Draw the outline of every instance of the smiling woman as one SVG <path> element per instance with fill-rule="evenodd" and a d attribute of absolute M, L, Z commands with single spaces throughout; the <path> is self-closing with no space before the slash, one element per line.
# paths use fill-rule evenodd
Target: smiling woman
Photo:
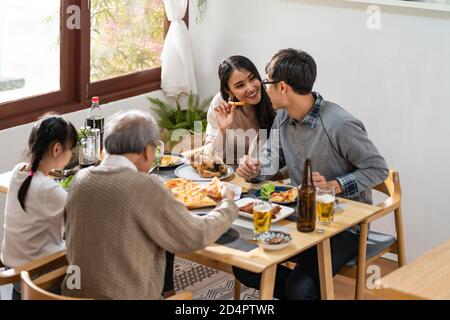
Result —
<path fill-rule="evenodd" d="M 267 137 L 275 117 L 275 113 L 265 90 L 262 85 L 262 79 L 256 67 L 251 60 L 243 56 L 231 56 L 221 62 L 218 72 L 220 81 L 220 91 L 213 100 L 208 111 L 208 125 L 206 131 L 206 146 L 205 151 L 226 159 L 226 163 L 236 166 L 239 159 L 246 154 L 258 149 L 256 145 L 265 142 L 265 137 L 259 137 L 258 132 L 262 129 Z"/>

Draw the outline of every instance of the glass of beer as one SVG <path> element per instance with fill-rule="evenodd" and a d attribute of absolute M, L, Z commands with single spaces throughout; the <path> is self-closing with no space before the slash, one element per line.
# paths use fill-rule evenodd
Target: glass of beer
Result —
<path fill-rule="evenodd" d="M 272 206 L 270 203 L 258 200 L 255 200 L 253 207 L 253 221 L 255 235 L 256 234 L 264 233 L 270 230 L 271 224 L 271 216 Z"/>
<path fill-rule="evenodd" d="M 335 187 L 319 187 L 316 191 L 316 210 L 317 218 L 318 222 L 322 224 L 327 225 L 333 222 L 334 217 Z"/>

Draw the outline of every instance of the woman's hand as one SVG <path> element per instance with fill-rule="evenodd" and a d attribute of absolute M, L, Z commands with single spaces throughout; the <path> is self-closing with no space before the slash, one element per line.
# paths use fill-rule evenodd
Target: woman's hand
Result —
<path fill-rule="evenodd" d="M 223 101 L 220 105 L 215 108 L 214 109 L 214 110 L 219 127 L 222 132 L 224 132 L 228 129 L 231 128 L 234 121 L 234 118 L 236 110 L 236 106 L 232 106 L 227 103 Z"/>

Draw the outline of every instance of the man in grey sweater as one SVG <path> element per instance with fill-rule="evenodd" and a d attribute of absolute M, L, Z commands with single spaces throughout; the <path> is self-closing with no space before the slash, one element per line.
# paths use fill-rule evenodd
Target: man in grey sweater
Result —
<path fill-rule="evenodd" d="M 337 104 L 324 100 L 320 94 L 312 91 L 317 72 L 315 61 L 310 55 L 303 51 L 285 48 L 274 55 L 266 68 L 266 78 L 263 82 L 274 108 L 278 110 L 268 142 L 261 152 L 258 160 L 247 156 L 242 159 L 236 173 L 254 182 L 279 178 L 279 169 L 286 165 L 292 183 L 297 187 L 301 182 L 305 158 L 312 159 L 313 180 L 316 187 L 331 186 L 335 188 L 338 195 L 350 199 L 372 204 L 371 188 L 387 179 L 389 170 L 385 161 L 368 137 L 363 123 Z M 294 260 L 299 262 L 294 271 L 278 266 L 275 293 L 278 298 L 299 299 L 320 299 L 320 291 L 316 248 L 314 247 L 297 256 Z M 331 239 L 333 274 L 337 273 L 342 266 L 357 255 L 358 243 L 358 235 L 352 230 L 347 230 Z M 246 286 L 257 287 L 259 283 L 259 276 L 236 268 L 234 273 Z"/>

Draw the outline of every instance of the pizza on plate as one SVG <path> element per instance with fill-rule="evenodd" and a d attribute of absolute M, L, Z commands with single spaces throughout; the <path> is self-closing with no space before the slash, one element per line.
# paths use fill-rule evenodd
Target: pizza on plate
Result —
<path fill-rule="evenodd" d="M 220 189 L 220 180 L 216 178 L 217 181 L 213 179 L 208 185 L 202 185 L 195 182 L 179 178 L 171 179 L 165 182 L 165 184 L 171 191 L 174 195 L 177 200 L 181 202 L 189 209 L 194 209 L 206 207 L 213 206 L 217 205 L 217 202 L 210 197 L 212 197 L 218 200 L 221 200 Z"/>
<path fill-rule="evenodd" d="M 286 203 L 290 203 L 295 201 L 297 197 L 298 193 L 298 192 L 296 188 L 290 188 L 289 190 L 281 192 L 273 192 L 270 197 L 271 202 Z"/>

